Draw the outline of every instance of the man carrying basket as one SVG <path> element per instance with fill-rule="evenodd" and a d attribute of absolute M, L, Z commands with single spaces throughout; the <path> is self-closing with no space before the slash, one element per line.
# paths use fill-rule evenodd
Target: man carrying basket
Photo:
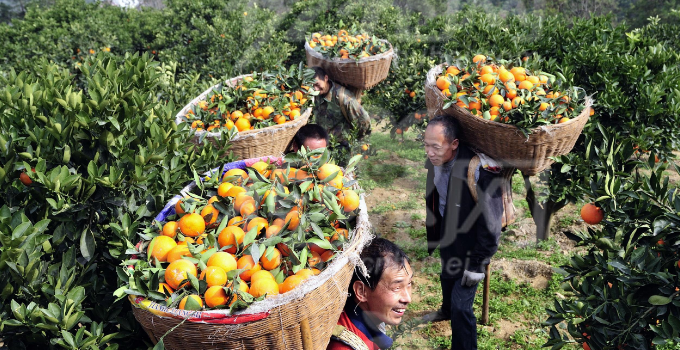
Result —
<path fill-rule="evenodd" d="M 315 82 L 313 86 L 315 90 L 319 92 L 319 96 L 320 100 L 315 103 L 314 112 L 316 123 L 323 127 L 329 134 L 333 136 L 334 140 L 338 145 L 337 149 L 341 150 L 349 155 L 350 145 L 356 141 L 360 141 L 371 133 L 371 128 L 370 117 L 366 110 L 361 106 L 360 98 L 360 94 L 330 80 L 328 75 L 324 69 L 320 67 L 311 67 L 315 72 Z"/>
<path fill-rule="evenodd" d="M 452 330 L 452 349 L 461 350 L 477 349 L 476 321 L 472 307 L 478 284 L 485 276 L 485 267 L 498 248 L 503 210 L 500 168 L 495 166 L 481 166 L 469 171 L 468 167 L 475 154 L 466 145 L 459 143 L 461 129 L 455 119 L 449 116 L 437 116 L 430 121 L 425 132 L 424 143 L 427 159 L 425 166 L 427 170 L 426 196 L 427 214 L 426 221 L 428 248 L 430 254 L 439 246 L 442 264 L 441 283 L 443 297 L 441 309 L 423 317 L 423 321 L 430 322 L 450 319 Z M 470 184 L 470 176 L 474 177 L 473 184 Z"/>
<path fill-rule="evenodd" d="M 365 276 L 360 272 L 359 268 L 355 269 L 349 288 L 349 295 L 344 309 L 333 331 L 333 335 L 327 349 L 332 350 L 373 350 L 386 349 L 392 346 L 392 339 L 384 333 L 384 324 L 395 325 L 400 323 L 402 319 L 407 306 L 411 301 L 411 286 L 413 273 L 406 255 L 397 245 L 383 238 L 375 238 L 361 253 L 361 259 L 367 269 L 369 276 Z"/>

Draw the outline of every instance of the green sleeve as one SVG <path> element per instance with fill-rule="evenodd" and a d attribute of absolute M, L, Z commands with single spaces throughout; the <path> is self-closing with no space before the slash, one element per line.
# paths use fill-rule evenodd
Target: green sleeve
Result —
<path fill-rule="evenodd" d="M 358 136 L 360 139 L 369 134 L 371 130 L 370 117 L 368 113 L 355 98 L 347 98 L 348 102 L 347 108 L 348 118 L 351 120 L 358 132 Z"/>

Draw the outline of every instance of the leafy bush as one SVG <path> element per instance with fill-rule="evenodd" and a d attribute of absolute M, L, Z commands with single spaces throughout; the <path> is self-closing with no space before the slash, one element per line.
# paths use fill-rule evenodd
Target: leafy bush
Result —
<path fill-rule="evenodd" d="M 148 55 L 127 55 L 123 58 L 102 57 L 89 59 L 81 66 L 80 79 L 86 82 L 83 90 L 72 86 L 73 77 L 68 71 L 43 61 L 34 67 L 35 73 L 9 71 L 0 99 L 0 236 L 2 259 L 0 265 L 0 299 L 2 303 L 0 330 L 10 349 L 41 346 L 77 348 L 89 346 L 106 347 L 108 343 L 138 342 L 139 336 L 129 337 L 138 329 L 126 303 L 116 302 L 112 293 L 117 287 L 116 268 L 125 253 L 137 239 L 138 228 L 160 209 L 194 174 L 226 161 L 215 148 L 192 145 L 188 125 L 175 125 L 172 107 L 154 97 L 165 76 Z M 226 136 L 221 143 L 225 148 L 229 141 Z"/>
<path fill-rule="evenodd" d="M 587 247 L 587 253 L 574 255 L 569 264 L 562 267 L 564 278 L 563 288 L 569 297 L 564 300 L 556 300 L 546 324 L 551 326 L 550 340 L 546 345 L 558 349 L 570 342 L 586 343 L 589 349 L 650 349 L 655 345 L 679 343 L 680 339 L 680 303 L 677 298 L 680 282 L 680 265 L 676 247 L 680 237 L 676 229 L 680 223 L 680 199 L 677 188 L 669 186 L 668 179 L 663 173 L 668 167 L 664 164 L 655 165 L 653 155 L 647 163 L 636 160 L 631 142 L 604 133 L 604 140 L 600 146 L 589 143 L 589 160 L 594 164 L 589 167 L 592 177 L 589 195 L 607 214 L 601 226 L 577 235 L 581 245 Z M 567 334 L 563 334 L 557 326 L 565 322 Z"/>

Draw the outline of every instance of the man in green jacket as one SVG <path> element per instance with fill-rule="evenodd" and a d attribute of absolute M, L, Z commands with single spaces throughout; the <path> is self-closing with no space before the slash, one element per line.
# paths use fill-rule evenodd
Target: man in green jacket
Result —
<path fill-rule="evenodd" d="M 330 80 L 328 75 L 322 67 L 313 67 L 315 74 L 315 82 L 313 86 L 315 90 L 319 92 L 318 99 L 315 104 L 314 115 L 316 119 L 316 123 L 323 127 L 332 136 L 334 141 L 349 151 L 349 146 L 356 141 L 360 141 L 370 134 L 371 130 L 370 118 L 365 109 L 361 106 L 360 91 L 354 91 Z"/>

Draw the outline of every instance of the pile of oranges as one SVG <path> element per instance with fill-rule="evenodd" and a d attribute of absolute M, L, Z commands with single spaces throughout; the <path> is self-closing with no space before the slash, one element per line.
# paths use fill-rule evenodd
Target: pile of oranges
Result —
<path fill-rule="evenodd" d="M 436 80 L 436 86 L 449 100 L 444 106 L 444 110 L 453 103 L 475 115 L 493 121 L 516 125 L 520 127 L 529 128 L 546 124 L 565 123 L 579 115 L 584 108 L 582 92 L 577 88 L 561 89 L 559 83 L 565 79 L 556 80 L 555 75 L 538 71 L 532 72 L 523 66 L 506 67 L 491 60 L 484 55 L 475 55 L 471 63 L 461 62 L 460 64 L 448 66 Z"/>
<path fill-rule="evenodd" d="M 316 93 L 310 88 L 312 84 L 313 70 L 299 68 L 304 74 L 298 74 L 298 67 L 293 67 L 289 70 L 284 69 L 278 72 L 270 73 L 254 73 L 250 76 L 246 76 L 237 86 L 224 86 L 215 88 L 212 93 L 186 113 L 184 119 L 197 131 L 217 131 L 216 129 L 224 128 L 228 130 L 243 131 L 263 128 L 292 121 L 298 118 L 307 106 L 311 105 L 312 97 Z"/>
<path fill-rule="evenodd" d="M 197 186 L 201 193 L 187 196 L 177 202 L 174 215 L 169 216 L 165 222 L 157 222 L 147 229 L 139 251 L 146 259 L 140 259 L 130 266 L 136 275 L 145 276 L 129 288 L 167 306 L 190 310 L 221 308 L 241 309 L 256 301 L 275 295 L 286 293 L 304 283 L 307 278 L 320 273 L 350 239 L 351 221 L 359 205 L 359 195 L 352 188 L 355 182 L 345 177 L 341 168 L 325 161 L 330 158 L 327 150 L 321 149 L 305 153 L 289 155 L 281 168 L 260 160 L 247 169 L 231 169 L 220 177 L 208 178 Z"/>
<path fill-rule="evenodd" d="M 366 33 L 359 33 L 354 30 L 350 33 L 346 30 L 340 30 L 336 33 L 326 34 L 317 32 L 312 34 L 309 38 L 308 43 L 311 48 L 328 58 L 332 59 L 336 58 L 345 59 L 359 59 L 383 53 L 389 50 L 389 46 L 385 42 L 380 40 L 374 36 L 370 36 Z"/>

